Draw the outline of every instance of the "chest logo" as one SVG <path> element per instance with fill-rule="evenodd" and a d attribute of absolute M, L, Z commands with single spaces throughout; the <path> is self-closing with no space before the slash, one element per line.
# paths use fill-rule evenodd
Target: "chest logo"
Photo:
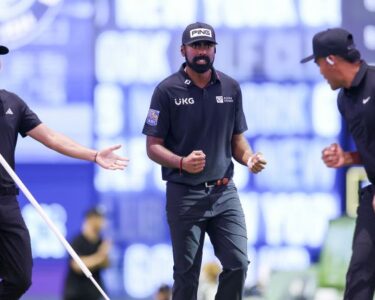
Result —
<path fill-rule="evenodd" d="M 8 108 L 8 109 L 5 114 L 8 115 L 13 115 L 13 110 L 12 112 L 11 108 Z"/>
<path fill-rule="evenodd" d="M 362 100 L 363 104 L 365 104 L 372 98 L 370 96 Z"/>
<path fill-rule="evenodd" d="M 233 98 L 230 96 L 216 96 L 216 102 L 219 103 L 231 103 L 233 102 Z"/>
<path fill-rule="evenodd" d="M 179 106 L 180 105 L 190 105 L 194 104 L 194 98 L 175 98 L 174 100 L 175 104 Z"/>

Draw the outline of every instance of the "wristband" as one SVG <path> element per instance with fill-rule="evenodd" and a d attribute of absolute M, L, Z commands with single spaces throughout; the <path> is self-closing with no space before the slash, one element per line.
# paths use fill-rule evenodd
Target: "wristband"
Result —
<path fill-rule="evenodd" d="M 181 157 L 179 164 L 179 174 L 182 175 L 182 166 L 184 157 Z"/>
<path fill-rule="evenodd" d="M 251 160 L 258 154 L 252 154 L 249 158 L 247 162 L 247 166 L 251 169 L 254 165 L 254 162 Z"/>

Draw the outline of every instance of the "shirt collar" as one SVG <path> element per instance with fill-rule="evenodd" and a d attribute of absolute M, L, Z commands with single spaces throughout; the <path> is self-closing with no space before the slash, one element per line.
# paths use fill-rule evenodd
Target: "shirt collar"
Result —
<path fill-rule="evenodd" d="M 350 89 L 353 88 L 357 87 L 360 84 L 364 77 L 368 69 L 368 66 L 366 62 L 365 61 L 361 61 L 361 64 L 359 70 L 355 76 L 352 82 Z"/>
<path fill-rule="evenodd" d="M 185 84 L 188 84 L 188 86 L 191 82 L 191 80 L 187 73 L 185 71 L 186 63 L 183 63 L 180 68 L 179 71 L 179 73 L 183 76 Z M 213 84 L 217 82 L 215 81 L 219 81 L 220 83 L 220 77 L 218 73 L 212 65 L 211 70 L 212 70 L 210 83 Z"/>

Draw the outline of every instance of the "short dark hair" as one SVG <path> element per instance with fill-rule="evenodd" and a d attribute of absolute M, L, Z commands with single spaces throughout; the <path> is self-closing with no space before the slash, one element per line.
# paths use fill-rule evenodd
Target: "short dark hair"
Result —
<path fill-rule="evenodd" d="M 95 206 L 93 207 L 92 207 L 85 212 L 85 218 L 96 217 L 104 217 L 105 215 L 104 210 L 100 207 Z"/>
<path fill-rule="evenodd" d="M 357 49 L 351 49 L 347 54 L 342 56 L 341 55 L 337 55 L 343 58 L 345 60 L 351 63 L 353 63 L 359 61 L 361 58 L 361 54 L 359 50 Z"/>
<path fill-rule="evenodd" d="M 158 288 L 157 292 L 160 293 L 164 293 L 169 292 L 171 291 L 171 287 L 167 284 L 163 284 Z"/>

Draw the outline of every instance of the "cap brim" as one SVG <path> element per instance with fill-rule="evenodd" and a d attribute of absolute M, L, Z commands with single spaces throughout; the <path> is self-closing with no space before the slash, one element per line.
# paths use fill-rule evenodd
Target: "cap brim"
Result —
<path fill-rule="evenodd" d="M 0 45 L 0 55 L 4 55 L 8 53 L 9 51 L 9 49 L 7 47 L 3 46 Z"/>
<path fill-rule="evenodd" d="M 300 63 L 305 63 L 314 59 L 315 57 L 313 54 L 301 60 Z"/>
<path fill-rule="evenodd" d="M 216 41 L 205 38 L 196 38 L 198 39 L 191 40 L 188 42 L 183 43 L 186 45 L 194 44 L 192 43 L 199 42 L 207 42 L 212 43 L 216 45 L 217 45 L 217 42 Z"/>

